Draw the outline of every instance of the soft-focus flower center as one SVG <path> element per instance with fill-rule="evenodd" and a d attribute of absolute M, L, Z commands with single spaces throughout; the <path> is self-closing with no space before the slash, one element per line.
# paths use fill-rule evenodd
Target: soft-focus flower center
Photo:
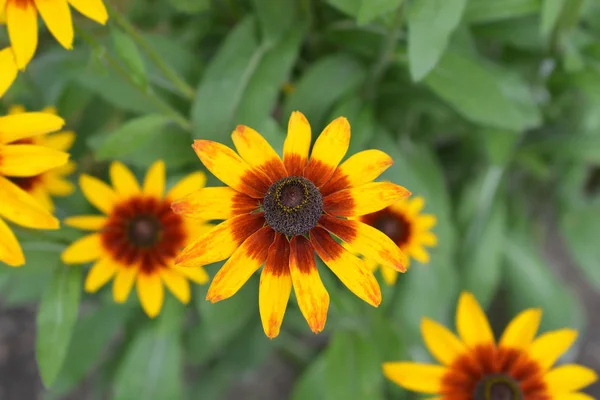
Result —
<path fill-rule="evenodd" d="M 140 247 L 149 247 L 158 242 L 162 228 L 160 222 L 154 217 L 150 215 L 142 215 L 134 218 L 130 223 L 128 229 L 128 236 L 133 245 Z"/>
<path fill-rule="evenodd" d="M 297 176 L 283 178 L 272 184 L 264 198 L 263 206 L 266 220 L 268 225 L 276 231 L 284 234 L 288 236 L 292 236 L 305 234 L 316 225 L 322 213 L 323 203 L 322 195 L 312 182 L 305 178 Z"/>
<path fill-rule="evenodd" d="M 410 225 L 403 217 L 393 214 L 385 213 L 376 219 L 373 226 L 384 233 L 389 237 L 397 244 L 403 244 L 407 242 L 410 236 Z"/>
<path fill-rule="evenodd" d="M 474 400 L 522 400 L 523 398 L 522 392 L 518 383 L 510 377 L 502 375 L 494 375 L 492 376 L 488 376 L 482 379 L 478 384 L 475 393 Z"/>
<path fill-rule="evenodd" d="M 30 192 L 36 185 L 39 181 L 41 177 L 40 175 L 35 175 L 37 176 L 27 177 L 7 177 L 8 181 L 9 180 L 18 186 L 25 191 Z"/>

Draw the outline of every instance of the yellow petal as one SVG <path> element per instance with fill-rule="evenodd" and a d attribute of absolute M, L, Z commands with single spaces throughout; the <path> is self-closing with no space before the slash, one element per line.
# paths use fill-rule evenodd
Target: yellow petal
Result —
<path fill-rule="evenodd" d="M 199 171 L 190 174 L 186 176 L 173 186 L 168 192 L 166 196 L 168 198 L 171 200 L 175 200 L 183 197 L 193 192 L 201 189 L 205 186 L 206 182 L 206 173 Z"/>
<path fill-rule="evenodd" d="M 70 9 L 66 0 L 35 0 L 35 4 L 48 29 L 56 39 L 64 48 L 69 50 L 72 49 L 73 39 L 74 35 Z"/>
<path fill-rule="evenodd" d="M 421 244 L 425 246 L 437 246 L 438 241 L 436 235 L 430 232 L 422 232 L 424 233 L 419 233 L 418 232 L 416 241 Z"/>
<path fill-rule="evenodd" d="M 324 211 L 332 215 L 346 217 L 359 216 L 376 212 L 385 208 L 399 200 L 408 197 L 411 193 L 403 187 L 389 182 L 373 182 L 357 187 L 338 191 L 328 196 L 324 197 Z"/>
<path fill-rule="evenodd" d="M 384 280 L 387 285 L 391 286 L 395 285 L 396 282 L 399 274 L 397 270 L 393 268 L 385 266 L 381 266 L 381 272 Z"/>
<path fill-rule="evenodd" d="M 363 261 L 341 246 L 332 238 L 328 232 L 321 228 L 315 227 L 310 232 L 310 240 L 318 255 L 347 288 L 364 301 L 375 307 L 379 306 L 381 302 L 381 293 L 379 285 L 371 270 L 366 267 Z"/>
<path fill-rule="evenodd" d="M 113 282 L 113 286 L 112 288 L 114 301 L 118 303 L 124 303 L 127 299 L 135 281 L 138 272 L 138 268 L 131 266 L 124 266 L 119 269 Z"/>
<path fill-rule="evenodd" d="M 155 196 L 159 198 L 162 198 L 164 194 L 166 181 L 166 169 L 164 161 L 160 160 L 152 164 L 148 170 L 144 181 L 143 188 L 143 192 L 148 195 Z"/>
<path fill-rule="evenodd" d="M 180 274 L 174 270 L 170 268 L 162 268 L 160 271 L 160 276 L 167 287 L 180 302 L 184 304 L 188 304 L 191 298 L 191 292 L 189 282 Z"/>
<path fill-rule="evenodd" d="M 393 164 L 393 160 L 385 153 L 379 150 L 366 150 L 355 154 L 349 158 L 337 168 L 329 181 L 320 189 L 323 196 L 326 196 L 339 190 L 362 185 L 371 182 Z"/>
<path fill-rule="evenodd" d="M 57 133 L 45 136 L 43 139 L 43 145 L 52 148 L 56 150 L 67 151 L 71 148 L 75 140 L 76 136 L 74 132 L 70 131 L 66 131 Z"/>
<path fill-rule="evenodd" d="M 110 258 L 104 257 L 99 260 L 95 263 L 87 274 L 84 286 L 85 291 L 89 293 L 94 293 L 107 283 L 118 271 L 118 267 L 115 261 L 111 260 Z"/>
<path fill-rule="evenodd" d="M 139 299 L 143 309 L 150 318 L 154 318 L 160 313 L 164 300 L 164 288 L 159 274 L 155 273 L 138 273 L 137 282 L 136 286 Z"/>
<path fill-rule="evenodd" d="M 548 370 L 572 345 L 575 341 L 578 335 L 577 331 L 570 329 L 561 329 L 542 334 L 541 336 L 534 340 L 529 349 L 529 354 L 531 358 L 537 362 L 543 370 Z"/>
<path fill-rule="evenodd" d="M 52 175 L 46 175 L 46 186 L 48 193 L 54 196 L 67 196 L 73 193 L 75 189 L 75 186 L 69 180 Z M 57 170 L 53 170 L 48 173 L 53 175 Z"/>
<path fill-rule="evenodd" d="M 106 214 L 111 212 L 113 207 L 118 200 L 117 195 L 112 188 L 97 178 L 84 174 L 82 174 L 79 181 L 82 191 L 87 200 L 95 207 Z"/>
<path fill-rule="evenodd" d="M 460 296 L 457 309 L 456 323 L 458 332 L 462 340 L 467 346 L 472 347 L 478 344 L 487 344 L 495 342 L 493 333 L 486 316 L 473 294 L 464 291 Z"/>
<path fill-rule="evenodd" d="M 318 187 L 326 183 L 332 176 L 340 161 L 342 160 L 348 149 L 350 138 L 350 125 L 347 119 L 343 117 L 339 117 L 330 123 L 323 131 L 316 140 L 312 151 L 310 159 L 304 170 L 304 176 L 312 181 Z"/>
<path fill-rule="evenodd" d="M 0 146 L 0 174 L 7 176 L 22 177 L 27 177 L 37 175 L 56 167 L 66 164 L 70 154 L 41 146 L 22 144 L 24 145 L 6 145 Z"/>
<path fill-rule="evenodd" d="M 25 263 L 24 255 L 17 239 L 8 225 L 0 218 L 0 261 L 14 267 L 21 266 Z"/>
<path fill-rule="evenodd" d="M 88 215 L 78 216 L 69 217 L 64 220 L 65 225 L 84 230 L 88 230 L 95 231 L 102 229 L 107 222 L 108 218 L 104 216 Z"/>
<path fill-rule="evenodd" d="M 59 221 L 54 217 L 30 195 L 10 181 L 5 178 L 0 176 L 0 206 L 0 215 L 11 221 L 24 227 L 40 229 L 59 229 Z"/>
<path fill-rule="evenodd" d="M 421 323 L 421 330 L 424 341 L 431 354 L 441 363 L 445 365 L 451 365 L 458 357 L 467 352 L 467 349 L 463 343 L 449 330 L 445 327 L 432 320 L 424 317 Z"/>
<path fill-rule="evenodd" d="M 268 250 L 274 239 L 274 231 L 269 227 L 263 227 L 257 231 L 245 241 L 242 244 L 232 255 L 214 277 L 207 294 L 207 300 L 213 303 L 226 299 L 234 295 L 260 267 L 266 260 Z"/>
<path fill-rule="evenodd" d="M 173 271 L 179 273 L 187 278 L 192 281 L 199 284 L 204 284 L 209 281 L 209 277 L 207 273 L 203 267 L 180 267 L 174 266 L 176 267 L 172 267 Z"/>
<path fill-rule="evenodd" d="M 291 115 L 288 124 L 288 132 L 284 143 L 283 156 L 285 166 L 287 171 L 290 176 L 300 176 L 305 168 L 308 158 L 311 141 L 311 127 L 305 116 L 301 112 L 295 111 Z"/>
<path fill-rule="evenodd" d="M 416 229 L 420 231 L 424 231 L 427 230 L 436 225 L 437 221 L 436 217 L 434 215 L 424 214 L 426 215 L 421 215 L 417 218 L 416 223 Z"/>
<path fill-rule="evenodd" d="M 290 248 L 286 237 L 280 234 L 276 234 L 275 239 L 268 251 L 267 259 L 260 278 L 259 295 L 259 308 L 262 325 L 265 333 L 271 339 L 278 336 L 292 288 L 292 280 L 290 276 L 289 263 Z"/>
<path fill-rule="evenodd" d="M 57 116 L 45 113 L 37 112 L 30 112 L 4 116 L 0 117 L 0 143 L 9 143 L 17 140 L 51 132 L 61 129 L 64 124 L 64 120 Z"/>
<path fill-rule="evenodd" d="M 7 48 L 0 50 L 0 71 L 3 71 L 0 75 L 0 99 L 8 89 L 13 83 L 17 76 L 18 70 L 15 59 L 14 54 L 11 48 L 7 46 Z M 0 13 L 2 13 L 4 9 L 0 8 Z"/>
<path fill-rule="evenodd" d="M 67 264 L 86 263 L 100 258 L 103 254 L 103 247 L 100 234 L 91 234 L 79 239 L 74 242 L 64 250 L 61 256 L 62 261 Z"/>
<path fill-rule="evenodd" d="M 6 5 L 6 21 L 10 40 L 14 53 L 18 68 L 23 70 L 33 57 L 37 47 L 38 39 L 38 26 L 36 6 L 31 1 L 8 1 Z"/>
<path fill-rule="evenodd" d="M 408 247 L 407 251 L 411 257 L 412 257 L 417 261 L 422 264 L 426 264 L 430 262 L 430 258 L 429 254 L 421 245 L 415 244 Z"/>
<path fill-rule="evenodd" d="M 108 14 L 106 9 L 102 0 L 67 0 L 75 9 L 88 18 L 93 20 L 99 23 L 104 25 L 108 18 Z"/>
<path fill-rule="evenodd" d="M 584 393 L 570 393 L 566 394 L 561 392 L 560 397 L 556 397 L 557 400 L 598 400 L 593 397 Z"/>
<path fill-rule="evenodd" d="M 505 330 L 499 342 L 500 346 L 508 348 L 523 349 L 527 349 L 532 342 L 538 330 L 542 315 L 542 309 L 528 309 L 517 315 L 509 324 Z"/>
<path fill-rule="evenodd" d="M 547 390 L 552 393 L 554 398 L 562 400 L 562 395 L 582 389 L 598 380 L 598 375 L 594 370 L 580 365 L 570 364 L 562 365 L 549 371 L 544 377 L 544 380 L 547 386 Z"/>
<path fill-rule="evenodd" d="M 260 205 L 258 200 L 236 191 L 228 187 L 207 187 L 190 193 L 183 197 L 176 200 L 172 203 L 172 208 L 175 213 L 183 215 L 187 217 L 202 220 L 221 220 L 228 219 L 237 215 L 249 213 L 258 209 Z"/>
<path fill-rule="evenodd" d="M 415 216 L 420 213 L 420 211 L 424 208 L 425 202 L 422 196 L 416 196 L 407 202 L 405 210 L 407 214 L 412 215 L 410 216 Z"/>
<path fill-rule="evenodd" d="M 410 362 L 387 362 L 383 364 L 383 372 L 386 377 L 398 385 L 406 389 L 418 392 L 433 394 L 441 393 L 442 388 L 442 380 L 444 376 L 448 371 L 444 366 L 421 364 Z"/>
<path fill-rule="evenodd" d="M 303 236 L 294 236 L 290 243 L 290 253 L 289 266 L 295 294 L 300 309 L 311 330 L 315 333 L 321 332 L 324 328 L 326 322 L 330 298 L 322 282 L 316 267 L 314 249 L 308 240 Z"/>
<path fill-rule="evenodd" d="M 139 194 L 141 190 L 135 175 L 121 162 L 116 161 L 110 164 L 109 172 L 112 184 L 119 197 L 133 196 Z"/>
<path fill-rule="evenodd" d="M 50 195 L 46 189 L 43 185 L 38 185 L 32 189 L 29 193 L 31 196 L 35 198 L 38 203 L 46 210 L 51 213 L 53 213 L 55 208 L 52 199 Z"/>
<path fill-rule="evenodd" d="M 270 184 L 278 180 L 287 176 L 285 167 L 279 156 L 262 135 L 261 135 L 253 129 L 239 124 L 236 129 L 232 134 L 232 139 L 239 154 L 248 165 L 261 171 L 270 179 Z"/>

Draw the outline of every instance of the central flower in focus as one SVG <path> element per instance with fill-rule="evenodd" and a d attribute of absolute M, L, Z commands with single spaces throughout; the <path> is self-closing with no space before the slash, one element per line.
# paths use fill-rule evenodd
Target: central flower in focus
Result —
<path fill-rule="evenodd" d="M 317 187 L 309 180 L 303 177 L 294 176 L 283 178 L 271 185 L 264 198 L 263 204 L 265 220 L 274 230 L 287 236 L 304 235 L 316 226 L 322 214 L 323 208 L 323 198 Z"/>
<path fill-rule="evenodd" d="M 523 400 L 523 394 L 518 382 L 509 376 L 504 374 L 493 374 L 480 380 L 475 390 L 474 396 L 474 400 Z"/>
<path fill-rule="evenodd" d="M 350 125 L 343 116 L 330 123 L 315 141 L 310 158 L 311 128 L 303 114 L 294 111 L 290 118 L 282 159 L 259 133 L 246 126 L 238 126 L 231 136 L 238 153 L 221 144 L 206 140 L 196 140 L 192 146 L 205 167 L 228 186 L 202 189 L 174 202 L 173 210 L 180 215 L 211 220 L 226 220 L 184 249 L 175 262 L 182 267 L 204 265 L 228 259 L 214 278 L 206 296 L 209 301 L 216 302 L 233 296 L 264 263 L 260 281 L 259 305 L 264 331 L 271 338 L 278 335 L 292 287 L 295 291 L 299 307 L 312 330 L 318 333 L 324 328 L 329 302 L 329 296 L 320 279 L 314 256 L 315 252 L 340 280 L 361 299 L 374 306 L 381 303 L 380 288 L 372 272 L 362 260 L 343 247 L 334 237 L 339 238 L 358 252 L 402 273 L 406 270 L 406 257 L 391 239 L 373 227 L 352 218 L 378 211 L 411 194 L 405 188 L 389 182 L 371 182 L 393 163 L 388 155 L 378 150 L 366 150 L 353 155 L 340 165 L 348 149 L 350 137 Z"/>

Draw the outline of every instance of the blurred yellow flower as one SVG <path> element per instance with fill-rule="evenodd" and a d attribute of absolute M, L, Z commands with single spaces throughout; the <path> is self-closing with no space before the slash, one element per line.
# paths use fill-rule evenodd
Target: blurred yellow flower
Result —
<path fill-rule="evenodd" d="M 429 263 L 429 255 L 423 246 L 437 246 L 437 236 L 428 230 L 436 224 L 436 218 L 432 215 L 420 213 L 425 204 L 423 197 L 415 197 L 411 199 L 403 199 L 380 211 L 362 216 L 357 219 L 378 229 L 394 241 L 404 253 L 422 263 Z M 381 273 L 386 283 L 392 285 L 396 283 L 398 273 L 395 269 L 385 266 L 381 266 Z M 366 258 L 365 262 L 373 271 L 381 265 L 375 260 Z"/>
<path fill-rule="evenodd" d="M 0 74 L 0 96 L 1 98 L 15 80 L 17 76 L 18 70 L 15 59 L 14 54 L 11 48 L 7 46 L 7 48 L 0 50 L 0 71 L 3 71 Z"/>
<path fill-rule="evenodd" d="M 157 160 L 149 169 L 141 188 L 132 172 L 120 162 L 113 162 L 109 169 L 113 188 L 93 177 L 82 174 L 79 185 L 88 201 L 106 215 L 86 215 L 67 218 L 65 224 L 74 227 L 95 232 L 72 243 L 62 254 L 63 262 L 71 264 L 95 261 L 85 280 L 85 291 L 94 293 L 114 277 L 113 288 L 113 299 L 119 303 L 126 302 L 134 282 L 143 309 L 150 318 L 159 315 L 164 299 L 164 284 L 184 305 L 190 301 L 191 290 L 187 279 L 202 284 L 207 282 L 209 278 L 203 267 L 180 268 L 174 265 L 175 256 L 193 238 L 204 233 L 212 227 L 203 220 L 181 217 L 171 210 L 172 199 L 180 197 L 204 186 L 207 177 L 201 172 L 193 173 L 180 181 L 165 195 L 165 163 Z"/>
<path fill-rule="evenodd" d="M 4 10 L 10 43 L 14 51 L 18 68 L 22 70 L 29 63 L 36 51 L 38 40 L 38 12 L 44 21 L 48 29 L 60 44 L 67 49 L 71 49 L 74 36 L 70 5 L 85 16 L 101 24 L 105 24 L 108 18 L 107 11 L 102 0 L 0 0 L 0 10 Z"/>
<path fill-rule="evenodd" d="M 74 191 L 74 185 L 65 178 L 75 170 L 75 164 L 72 160 L 63 165 L 37 175 L 25 177 L 15 177 L 9 179 L 14 183 L 37 199 L 39 203 L 43 205 L 49 212 L 54 212 L 54 205 L 52 200 L 52 196 L 66 196 L 70 194 Z M 75 133 L 71 131 L 63 131 L 57 133 L 42 135 L 21 139 L 12 144 L 32 144 L 42 146 L 61 151 L 68 152 L 72 145 L 75 139 Z M 9 114 L 17 114 L 24 113 L 25 109 L 21 106 L 14 106 L 9 110 Z M 56 110 L 49 106 L 40 112 L 56 115 Z"/>
<path fill-rule="evenodd" d="M 529 309 L 522 312 L 511 321 L 497 344 L 485 314 L 472 293 L 462 292 L 457 308 L 456 323 L 459 338 L 443 326 L 424 317 L 421 326 L 422 336 L 430 352 L 442 365 L 423 364 L 411 362 L 388 362 L 383 364 L 383 371 L 386 377 L 406 389 L 433 395 L 432 399 L 481 400 L 505 399 L 510 400 L 594 400 L 591 396 L 577 392 L 598 380 L 597 373 L 591 369 L 575 364 L 569 364 L 552 368 L 556 361 L 566 352 L 576 339 L 578 332 L 570 329 L 562 329 L 545 333 L 535 339 L 543 312 L 539 309 Z"/>
<path fill-rule="evenodd" d="M 0 216 L 19 225 L 29 228 L 42 229 L 58 229 L 59 221 L 32 196 L 15 184 L 13 180 L 35 176 L 66 164 L 69 157 L 67 153 L 40 145 L 17 143 L 43 134 L 59 130 L 64 124 L 63 120 L 55 115 L 44 113 L 22 113 L 0 117 Z M 0 261 L 12 266 L 19 266 L 24 264 L 25 260 L 22 250 L 14 234 L 5 222 L 0 218 Z"/>

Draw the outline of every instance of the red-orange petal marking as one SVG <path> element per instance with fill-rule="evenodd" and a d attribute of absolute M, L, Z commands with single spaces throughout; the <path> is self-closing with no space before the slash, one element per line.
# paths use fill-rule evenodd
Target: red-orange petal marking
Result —
<path fill-rule="evenodd" d="M 287 172 L 282 161 L 279 156 L 267 141 L 257 132 L 252 128 L 242 125 L 238 125 L 232 135 L 232 139 L 237 150 L 240 155 L 249 165 L 262 171 L 269 179 L 271 184 L 287 176 Z"/>
<path fill-rule="evenodd" d="M 331 215 L 344 217 L 359 216 L 376 212 L 390 205 L 403 198 L 410 196 L 410 191 L 403 187 L 390 182 L 373 182 L 357 187 L 339 191 L 323 198 L 323 207 L 324 211 Z"/>
<path fill-rule="evenodd" d="M 294 111 L 289 119 L 288 126 L 288 133 L 284 142 L 283 159 L 285 166 L 289 176 L 301 176 L 308 160 L 308 156 L 311 142 L 311 128 L 309 123 L 305 116 L 300 112 Z"/>

